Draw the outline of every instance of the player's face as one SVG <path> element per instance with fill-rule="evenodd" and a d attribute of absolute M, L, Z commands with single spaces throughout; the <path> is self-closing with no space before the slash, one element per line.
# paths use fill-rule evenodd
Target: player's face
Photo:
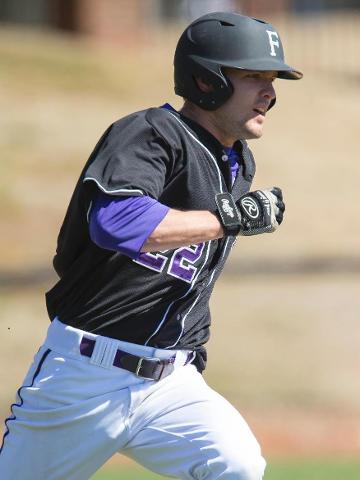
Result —
<path fill-rule="evenodd" d="M 266 113 L 269 107 L 271 102 L 275 97 L 275 92 L 273 83 L 278 73 L 274 71 L 261 72 L 230 69 L 226 69 L 225 74 L 230 80 L 233 86 L 234 90 L 233 94 L 228 101 L 214 112 L 214 120 L 224 139 L 228 145 L 232 145 L 233 142 L 238 139 L 249 139 L 260 138 L 263 132 L 263 127 Z"/>

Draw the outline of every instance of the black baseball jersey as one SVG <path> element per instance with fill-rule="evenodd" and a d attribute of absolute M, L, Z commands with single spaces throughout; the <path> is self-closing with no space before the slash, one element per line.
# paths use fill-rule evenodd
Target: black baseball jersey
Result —
<path fill-rule="evenodd" d="M 91 332 L 130 342 L 168 349 L 193 349 L 198 353 L 195 362 L 200 371 L 204 369 L 206 360 L 205 344 L 209 337 L 210 316 L 209 300 L 214 284 L 222 269 L 234 241 L 234 236 L 160 252 L 142 253 L 135 261 L 119 252 L 102 249 L 92 242 L 89 235 L 88 218 L 93 198 L 99 190 L 115 196 L 147 195 L 176 210 L 216 210 L 215 194 L 228 191 L 237 199 L 249 190 L 255 171 L 255 162 L 245 141 L 239 141 L 234 146 L 240 154 L 240 167 L 233 188 L 229 163 L 225 161 L 223 147 L 213 136 L 199 125 L 176 112 L 163 108 L 151 108 L 128 116 L 112 124 L 100 139 L 84 168 L 75 189 L 59 234 L 54 266 L 60 278 L 59 282 L 45 295 L 50 319 L 58 317 L 61 322 Z"/>

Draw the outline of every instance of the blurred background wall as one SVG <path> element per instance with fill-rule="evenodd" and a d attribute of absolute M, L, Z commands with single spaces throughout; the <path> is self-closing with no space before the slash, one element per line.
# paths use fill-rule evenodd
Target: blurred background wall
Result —
<path fill-rule="evenodd" d="M 0 20 L 4 25 L 9 24 L 71 33 L 81 36 L 90 36 L 99 41 L 109 40 L 130 43 L 141 43 L 153 31 L 167 25 L 191 20 L 209 11 L 224 10 L 241 12 L 248 15 L 270 19 L 281 16 L 290 21 L 301 19 L 310 31 L 308 36 L 304 30 L 296 33 L 301 36 L 302 54 L 299 60 L 307 66 L 317 67 L 332 66 L 340 71 L 345 68 L 353 67 L 354 61 L 358 68 L 359 56 L 347 48 L 353 44 L 359 28 L 357 13 L 360 9 L 359 0 L 274 0 L 270 2 L 263 0 L 104 0 L 100 2 L 95 0 L 33 0 L 29 2 L 22 0 L 0 0 Z M 333 20 L 343 17 L 348 18 L 344 29 L 344 22 L 331 24 L 321 21 L 324 17 Z M 335 29 L 341 29 L 340 39 Z"/>
<path fill-rule="evenodd" d="M 358 0 L 183 0 L 0 0 L 0 188 L 0 386 L 0 416 L 4 418 L 30 361 L 44 335 L 48 320 L 42 295 L 57 280 L 51 266 L 58 231 L 79 172 L 102 132 L 116 119 L 135 110 L 170 102 L 177 108 L 182 104 L 172 91 L 172 57 L 176 42 L 185 25 L 197 16 L 214 10 L 233 10 L 272 21 L 281 33 L 288 63 L 305 73 L 301 82 L 276 81 L 278 99 L 276 107 L 268 116 L 264 138 L 251 144 L 259 167 L 254 187 L 282 186 L 287 200 L 287 218 L 275 235 L 239 239 L 212 300 L 214 329 L 209 346 L 210 360 L 206 378 L 249 418 L 267 452 L 278 454 L 330 454 L 355 455 L 360 446 L 359 316 L 360 306 L 360 239 L 358 185 L 360 174 L 359 150 L 360 62 L 360 5 Z"/>

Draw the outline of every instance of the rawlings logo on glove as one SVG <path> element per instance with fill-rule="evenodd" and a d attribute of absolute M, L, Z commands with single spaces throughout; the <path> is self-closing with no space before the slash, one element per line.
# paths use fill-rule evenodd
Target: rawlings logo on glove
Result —
<path fill-rule="evenodd" d="M 251 197 L 246 197 L 241 200 L 241 204 L 244 210 L 250 218 L 257 219 L 260 214 L 260 212 L 256 203 Z"/>
<path fill-rule="evenodd" d="M 221 200 L 222 204 L 222 211 L 226 214 L 232 218 L 234 218 L 234 208 L 230 206 L 230 203 L 228 199 L 224 198 Z"/>

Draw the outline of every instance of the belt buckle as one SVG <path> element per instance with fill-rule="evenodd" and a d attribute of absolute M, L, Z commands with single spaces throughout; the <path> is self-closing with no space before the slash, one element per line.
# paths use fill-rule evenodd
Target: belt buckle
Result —
<path fill-rule="evenodd" d="M 158 358 L 150 357 L 141 357 L 138 362 L 135 372 L 135 375 L 140 376 L 138 377 L 144 378 L 150 380 L 154 380 L 154 378 L 141 375 L 140 371 L 142 367 L 143 361 L 145 360 L 156 363 L 160 364 L 161 362 L 162 361 Z"/>

